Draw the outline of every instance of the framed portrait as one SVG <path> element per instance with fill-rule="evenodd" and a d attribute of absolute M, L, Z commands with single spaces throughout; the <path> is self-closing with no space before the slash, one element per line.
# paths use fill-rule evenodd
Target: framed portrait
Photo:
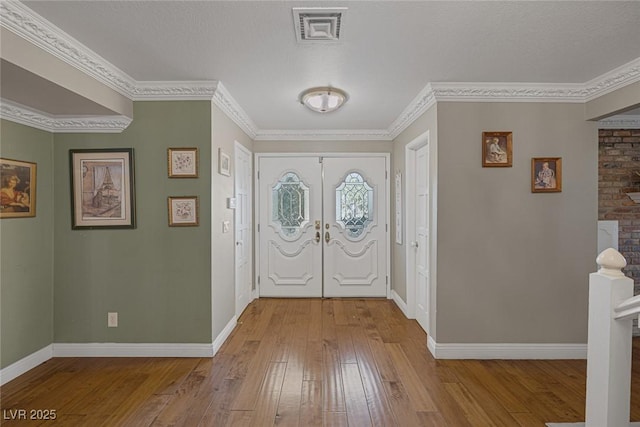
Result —
<path fill-rule="evenodd" d="M 122 149 L 70 149 L 71 195 L 72 229 L 127 228 L 135 228 L 134 153 L 132 147 Z"/>
<path fill-rule="evenodd" d="M 535 193 L 538 192 L 561 192 L 562 188 L 562 169 L 561 158 L 557 157 L 551 158 L 532 158 L 532 162 L 531 169 L 532 173 L 531 182 L 531 191 Z"/>
<path fill-rule="evenodd" d="M 223 151 L 222 148 L 219 148 L 218 153 L 219 154 L 218 159 L 218 163 L 219 173 L 226 176 L 230 176 L 230 162 L 231 164 L 230 156 Z"/>
<path fill-rule="evenodd" d="M 198 151 L 197 147 L 190 147 L 188 148 L 168 148 L 168 174 L 169 178 L 198 178 Z"/>
<path fill-rule="evenodd" d="M 169 227 L 187 226 L 199 226 L 199 200 L 197 196 L 184 196 L 176 197 L 170 196 L 168 199 L 168 211 Z"/>
<path fill-rule="evenodd" d="M 512 167 L 512 132 L 482 132 L 482 167 Z"/>
<path fill-rule="evenodd" d="M 35 217 L 36 201 L 36 163 L 0 158 L 0 173 L 1 185 L 0 194 L 1 198 L 0 213 L 0 218 L 10 218 Z"/>

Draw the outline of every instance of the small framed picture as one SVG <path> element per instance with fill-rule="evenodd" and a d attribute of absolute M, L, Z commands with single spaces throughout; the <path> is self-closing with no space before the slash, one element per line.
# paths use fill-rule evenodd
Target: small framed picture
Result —
<path fill-rule="evenodd" d="M 531 191 L 535 193 L 538 192 L 561 192 L 562 186 L 562 169 L 561 158 L 557 157 L 551 158 L 532 158 L 532 162 L 531 169 L 532 173 L 531 182 Z"/>
<path fill-rule="evenodd" d="M 170 227 L 191 226 L 199 226 L 199 200 L 197 196 L 186 196 L 174 197 L 170 196 L 168 199 L 168 211 L 169 225 Z"/>
<path fill-rule="evenodd" d="M 35 217 L 36 197 L 36 163 L 0 158 L 0 173 L 1 185 L 0 194 L 1 198 L 0 213 L 0 218 L 10 218 Z"/>
<path fill-rule="evenodd" d="M 482 167 L 512 167 L 512 132 L 482 132 Z"/>
<path fill-rule="evenodd" d="M 134 173 L 134 153 L 132 148 L 110 149 L 70 149 L 72 229 L 125 228 L 135 228 L 135 196 Z"/>
<path fill-rule="evenodd" d="M 168 174 L 169 178 L 198 178 L 198 149 L 194 147 L 190 147 L 188 148 L 168 148 Z"/>
<path fill-rule="evenodd" d="M 226 176 L 230 176 L 230 162 L 231 164 L 230 156 L 223 151 L 220 147 L 218 151 L 219 156 L 218 157 L 218 161 L 219 173 Z"/>

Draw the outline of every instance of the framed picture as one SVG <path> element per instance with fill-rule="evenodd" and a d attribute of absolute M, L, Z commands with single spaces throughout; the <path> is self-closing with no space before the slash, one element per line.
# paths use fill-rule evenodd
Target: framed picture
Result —
<path fill-rule="evenodd" d="M 169 227 L 185 226 L 199 226 L 199 200 L 197 196 L 191 196 L 171 197 L 168 197 L 168 209 Z"/>
<path fill-rule="evenodd" d="M 194 147 L 192 148 L 168 148 L 168 176 L 171 178 L 198 178 L 198 149 Z"/>
<path fill-rule="evenodd" d="M 482 132 L 482 167 L 512 167 L 512 132 Z"/>
<path fill-rule="evenodd" d="M 0 194 L 1 198 L 0 213 L 0 218 L 8 218 L 35 217 L 36 199 L 36 163 L 0 158 L 0 173 L 1 185 Z"/>
<path fill-rule="evenodd" d="M 531 182 L 531 192 L 561 192 L 562 186 L 562 171 L 561 158 L 555 157 L 553 158 L 532 158 L 532 162 L 531 169 L 532 173 Z"/>
<path fill-rule="evenodd" d="M 134 154 L 132 147 L 123 149 L 70 149 L 71 193 L 72 229 L 127 228 L 135 228 Z"/>
<path fill-rule="evenodd" d="M 230 156 L 223 151 L 220 147 L 218 151 L 219 156 L 218 157 L 218 161 L 219 173 L 226 176 L 230 176 Z"/>

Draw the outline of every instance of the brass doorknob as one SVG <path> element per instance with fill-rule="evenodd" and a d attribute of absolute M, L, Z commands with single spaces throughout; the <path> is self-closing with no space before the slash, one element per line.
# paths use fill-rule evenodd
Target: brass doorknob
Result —
<path fill-rule="evenodd" d="M 327 232 L 325 232 L 325 242 L 328 243 L 329 243 L 330 239 L 330 234 L 327 230 Z"/>

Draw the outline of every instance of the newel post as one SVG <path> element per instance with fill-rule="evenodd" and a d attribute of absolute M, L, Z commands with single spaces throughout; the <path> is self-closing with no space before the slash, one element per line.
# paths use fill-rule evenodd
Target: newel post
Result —
<path fill-rule="evenodd" d="M 595 259 L 599 267 L 598 272 L 589 274 L 589 308 L 588 331 L 586 422 L 585 427 L 611 427 L 628 426 L 630 422 L 630 389 L 632 342 L 632 320 L 614 320 L 614 307 L 633 296 L 633 280 L 624 276 L 621 270 L 626 266 L 626 260 L 616 249 L 608 248 Z"/>

